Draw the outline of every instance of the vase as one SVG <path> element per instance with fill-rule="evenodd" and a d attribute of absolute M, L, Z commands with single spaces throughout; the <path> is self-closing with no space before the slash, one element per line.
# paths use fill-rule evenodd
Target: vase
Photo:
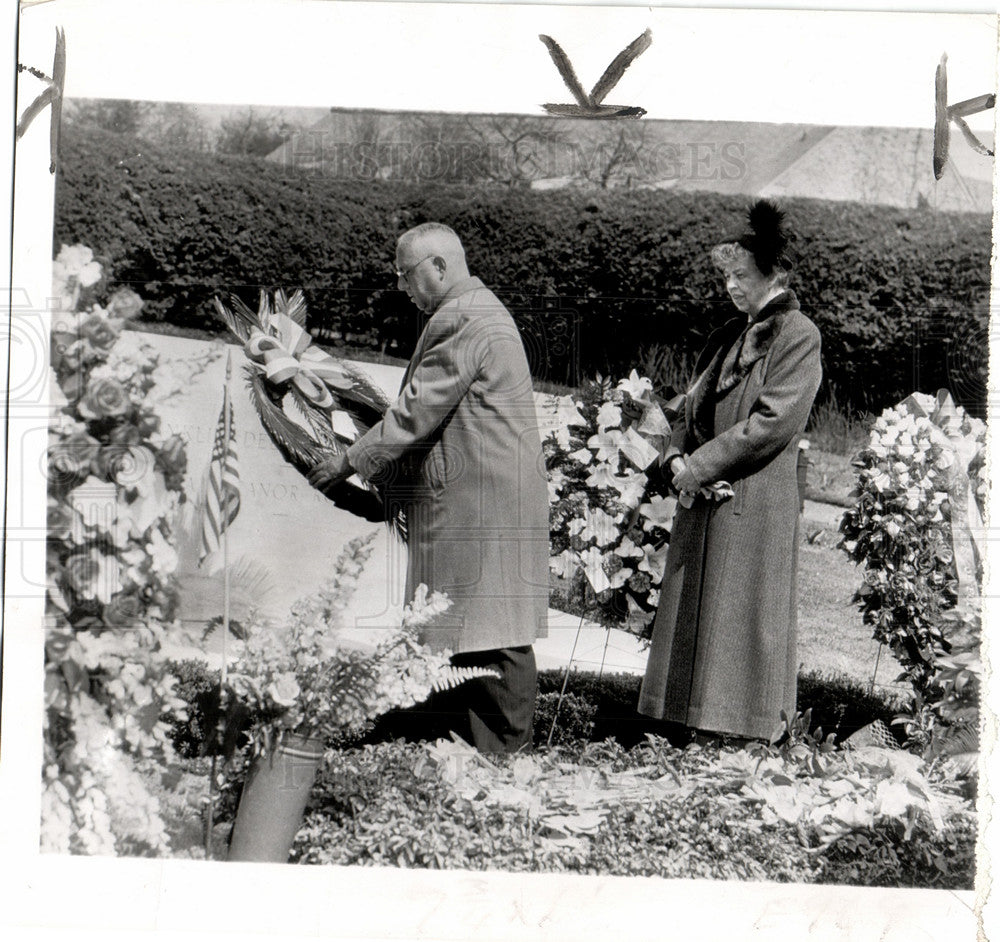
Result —
<path fill-rule="evenodd" d="M 323 756 L 323 741 L 289 734 L 281 744 L 265 756 L 259 756 L 253 761 L 240 798 L 227 859 L 231 861 L 257 861 L 285 863 L 302 820 L 307 802 Z"/>

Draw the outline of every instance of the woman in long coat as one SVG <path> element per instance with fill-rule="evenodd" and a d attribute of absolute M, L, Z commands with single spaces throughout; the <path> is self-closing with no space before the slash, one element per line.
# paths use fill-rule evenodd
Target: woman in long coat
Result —
<path fill-rule="evenodd" d="M 639 712 L 701 731 L 744 738 L 768 739 L 779 725 L 781 709 L 793 715 L 796 692 L 796 572 L 799 500 L 796 470 L 798 445 L 821 379 L 819 331 L 800 310 L 794 293 L 786 287 L 789 266 L 780 210 L 761 200 L 749 210 L 750 231 L 713 249 L 712 259 L 723 271 L 731 300 L 743 314 L 714 333 L 699 361 L 697 378 L 688 392 L 666 456 L 681 500 L 675 516 L 647 668 L 640 695 Z M 719 502 L 699 495 L 701 489 L 722 480 L 732 485 L 733 497 Z"/>

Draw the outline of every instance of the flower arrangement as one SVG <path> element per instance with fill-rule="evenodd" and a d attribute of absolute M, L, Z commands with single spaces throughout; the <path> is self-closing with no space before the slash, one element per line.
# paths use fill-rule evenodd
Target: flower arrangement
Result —
<path fill-rule="evenodd" d="M 961 592 L 975 592 L 978 577 L 974 544 L 979 516 L 986 490 L 982 476 L 986 424 L 967 415 L 943 393 L 936 398 L 916 393 L 905 402 L 886 411 L 875 421 L 868 444 L 853 462 L 859 472 L 855 506 L 845 514 L 841 526 L 843 548 L 854 561 L 865 563 L 865 582 L 857 594 L 867 623 L 873 626 L 876 639 L 888 645 L 918 686 L 928 678 L 937 655 L 949 648 L 942 631 L 941 613 L 954 606 Z"/>
<path fill-rule="evenodd" d="M 323 458 L 343 453 L 349 445 L 381 419 L 391 402 L 364 372 L 314 345 L 305 329 L 306 305 L 301 290 L 289 297 L 279 289 L 272 300 L 262 290 L 256 313 L 233 295 L 228 306 L 215 298 L 216 313 L 243 344 L 249 362 L 245 369 L 251 398 L 265 430 L 286 460 L 305 474 Z M 385 518 L 398 537 L 405 538 L 405 521 L 400 505 L 391 505 L 383 488 L 354 478 L 325 493 L 340 506 L 368 519 Z"/>
<path fill-rule="evenodd" d="M 134 333 L 123 333 L 127 319 L 138 313 L 143 301 L 129 288 L 118 288 L 103 305 L 97 302 L 104 272 L 89 248 L 64 245 L 54 263 L 54 294 L 62 306 L 53 314 L 48 465 L 47 603 L 42 848 L 51 851 L 101 853 L 139 847 L 161 850 L 166 837 L 152 797 L 144 794 L 136 765 L 169 751 L 165 715 L 184 711 L 159 648 L 176 608 L 174 517 L 185 497 L 186 451 L 181 436 L 163 434 L 157 409 L 164 398 L 186 387 L 191 377 L 215 355 L 214 351 L 176 363 L 162 359 Z"/>
<path fill-rule="evenodd" d="M 48 612 L 76 628 L 143 625 L 150 619 L 170 621 L 176 606 L 176 589 L 170 578 L 177 562 L 173 546 L 172 520 L 185 499 L 186 451 L 182 436 L 162 433 L 158 409 L 164 400 L 188 387 L 192 378 L 219 354 L 216 349 L 179 361 L 164 360 L 135 333 L 123 333 L 126 317 L 135 315 L 143 303 L 130 288 L 117 289 L 105 308 L 90 298 L 101 268 L 86 248 L 64 246 L 56 262 L 56 296 L 75 302 L 82 310 L 56 313 L 52 329 L 53 415 L 49 431 L 49 577 Z"/>
<path fill-rule="evenodd" d="M 602 377 L 585 384 L 578 396 L 555 397 L 555 429 L 543 440 L 550 500 L 551 570 L 569 583 L 569 596 L 604 625 L 621 625 L 641 635 L 649 625 L 658 603 L 671 522 L 677 500 L 668 493 L 668 475 L 656 473 L 655 461 L 667 446 L 670 432 L 665 415 L 652 397 L 652 381 L 633 372 L 616 384 Z"/>
<path fill-rule="evenodd" d="M 915 689 L 917 718 L 906 721 L 912 739 L 923 745 L 931 744 L 933 727 L 978 727 L 978 708 L 970 699 L 978 686 L 979 617 L 977 607 L 982 517 L 987 484 L 984 475 L 986 425 L 957 406 L 943 390 L 936 397 L 917 393 L 885 412 L 875 421 L 867 447 L 854 459 L 858 474 L 855 506 L 845 514 L 841 525 L 842 547 L 854 561 L 865 565 L 864 583 L 855 595 L 877 640 L 888 645 Z"/>
<path fill-rule="evenodd" d="M 381 633 L 373 651 L 342 643 L 343 616 L 371 550 L 375 533 L 349 541 L 335 564 L 333 575 L 320 590 L 295 602 L 288 620 L 276 625 L 250 618 L 243 648 L 229 680 L 232 691 L 253 717 L 250 735 L 253 753 L 261 756 L 273 750 L 287 733 L 320 740 L 346 729 L 361 727 L 365 722 L 396 708 L 411 706 L 427 698 L 434 690 L 448 688 L 473 677 L 498 676 L 490 670 L 450 667 L 450 651 L 434 652 L 418 642 L 418 629 L 452 606 L 447 596 L 418 586 L 414 600 L 405 608 L 400 628 Z"/>

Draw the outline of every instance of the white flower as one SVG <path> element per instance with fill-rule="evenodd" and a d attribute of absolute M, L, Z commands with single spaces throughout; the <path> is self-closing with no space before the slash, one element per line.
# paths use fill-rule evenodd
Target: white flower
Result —
<path fill-rule="evenodd" d="M 651 588 L 648 593 L 647 598 L 648 604 L 654 607 L 658 606 L 660 599 L 660 588 Z"/>
<path fill-rule="evenodd" d="M 112 597 L 122 590 L 120 567 L 116 558 L 112 556 L 107 556 L 102 553 L 96 552 L 90 557 L 96 564 L 94 583 L 91 587 L 94 596 L 103 604 L 110 604 Z"/>
<path fill-rule="evenodd" d="M 628 507 L 634 507 L 642 497 L 648 480 L 644 474 L 636 472 L 630 472 L 622 476 L 615 476 L 610 485 L 619 492 L 622 502 Z"/>
<path fill-rule="evenodd" d="M 582 540 L 594 540 L 597 546 L 605 546 L 615 540 L 618 530 L 617 525 L 620 515 L 614 517 L 599 508 L 587 508 L 584 517 L 584 525 L 580 533 Z"/>
<path fill-rule="evenodd" d="M 94 260 L 92 250 L 81 244 L 70 246 L 64 244 L 53 263 L 52 271 L 54 293 L 60 297 L 73 297 L 75 285 L 84 288 L 93 285 L 100 279 L 102 270 L 100 264 Z"/>
<path fill-rule="evenodd" d="M 623 558 L 640 557 L 644 556 L 642 548 L 634 543 L 629 536 L 625 536 L 617 547 L 612 551 L 617 555 Z"/>
<path fill-rule="evenodd" d="M 564 579 L 571 579 L 579 568 L 581 564 L 579 556 L 571 550 L 568 549 L 550 558 L 549 563 L 549 567 L 552 572 Z"/>
<path fill-rule="evenodd" d="M 597 459 L 601 461 L 606 461 L 617 458 L 624 438 L 623 432 L 612 429 L 590 437 L 587 443 L 588 447 L 595 450 Z"/>
<path fill-rule="evenodd" d="M 885 472 L 880 469 L 872 469 L 870 472 L 870 481 L 872 486 L 876 491 L 881 493 L 890 487 L 892 482 L 890 476 Z"/>
<path fill-rule="evenodd" d="M 435 591 L 430 593 L 426 584 L 422 583 L 415 589 L 413 601 L 404 608 L 403 621 L 404 626 L 410 627 L 426 625 L 437 616 L 448 610 L 453 603 L 446 593 Z"/>
<path fill-rule="evenodd" d="M 135 533 L 140 536 L 161 516 L 167 512 L 170 506 L 169 495 L 162 472 L 156 470 L 153 461 L 142 461 L 137 466 L 138 476 L 133 478 L 131 474 L 128 483 L 138 491 L 138 495 L 131 505 L 131 515 L 135 525 Z"/>
<path fill-rule="evenodd" d="M 619 427 L 622 421 L 622 417 L 620 408 L 612 403 L 606 402 L 601 407 L 597 415 L 597 425 L 600 432 L 610 427 Z"/>
<path fill-rule="evenodd" d="M 165 575 L 172 573 L 176 568 L 178 561 L 177 553 L 173 546 L 164 538 L 158 527 L 153 527 L 150 532 L 149 540 L 146 544 L 146 551 L 150 558 L 152 571 Z"/>
<path fill-rule="evenodd" d="M 658 527 L 662 529 L 668 529 L 676 508 L 676 499 L 672 497 L 664 497 L 657 495 L 653 495 L 648 503 L 641 504 L 639 508 L 640 515 L 644 520 L 643 529 L 648 531 L 654 527 Z"/>
<path fill-rule="evenodd" d="M 611 583 L 604 568 L 604 556 L 597 547 L 591 547 L 579 555 L 585 575 L 594 591 L 600 593 L 611 587 Z"/>
<path fill-rule="evenodd" d="M 570 454 L 569 457 L 585 467 L 593 463 L 594 457 L 593 453 L 587 448 L 582 448 Z"/>
<path fill-rule="evenodd" d="M 647 394 L 652 392 L 653 385 L 650 379 L 646 377 L 640 377 L 636 370 L 633 369 L 630 373 L 629 377 L 621 380 L 616 388 L 629 394 L 633 399 L 638 400 L 644 398 Z"/>
<path fill-rule="evenodd" d="M 643 546 L 644 557 L 638 564 L 638 569 L 649 574 L 654 584 L 658 584 L 662 578 L 665 566 L 665 562 L 667 553 L 667 546 L 665 545 L 656 550 L 648 544 Z"/>
<path fill-rule="evenodd" d="M 614 589 L 621 587 L 634 572 L 631 568 L 624 566 L 622 568 L 612 573 L 609 577 L 609 587 Z"/>
<path fill-rule="evenodd" d="M 616 488 L 616 484 L 617 478 L 614 471 L 610 465 L 604 462 L 600 462 L 594 467 L 586 480 L 587 486 L 593 488 Z"/>

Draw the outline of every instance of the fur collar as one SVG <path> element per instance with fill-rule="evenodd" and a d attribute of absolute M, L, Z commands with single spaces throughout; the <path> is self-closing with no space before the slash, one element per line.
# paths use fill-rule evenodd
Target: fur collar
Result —
<path fill-rule="evenodd" d="M 714 410 L 718 398 L 738 385 L 750 371 L 751 367 L 766 355 L 789 313 L 800 308 L 792 290 L 785 289 L 764 307 L 749 326 L 740 318 L 733 319 L 711 335 L 701 359 L 699 376 L 689 393 L 692 407 L 691 432 L 699 446 L 714 437 Z"/>

